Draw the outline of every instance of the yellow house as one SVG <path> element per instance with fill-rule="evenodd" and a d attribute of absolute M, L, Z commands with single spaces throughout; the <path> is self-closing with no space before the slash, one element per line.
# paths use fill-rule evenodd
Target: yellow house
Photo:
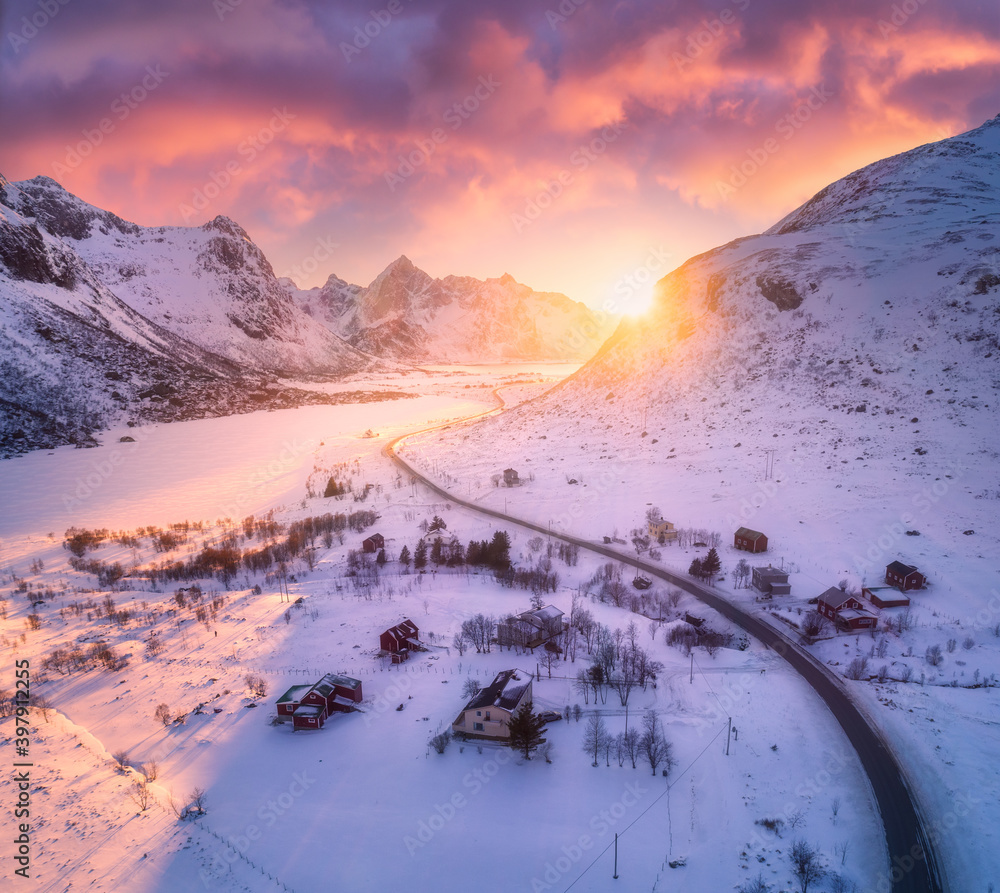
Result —
<path fill-rule="evenodd" d="M 668 521 L 661 519 L 656 520 L 650 520 L 648 523 L 648 534 L 651 539 L 658 541 L 661 536 L 667 541 L 675 540 L 678 535 L 674 524 Z"/>
<path fill-rule="evenodd" d="M 518 670 L 506 670 L 499 673 L 490 685 L 473 696 L 452 724 L 452 732 L 457 735 L 506 741 L 510 736 L 508 725 L 511 717 L 532 701 L 532 683 L 530 675 Z"/>

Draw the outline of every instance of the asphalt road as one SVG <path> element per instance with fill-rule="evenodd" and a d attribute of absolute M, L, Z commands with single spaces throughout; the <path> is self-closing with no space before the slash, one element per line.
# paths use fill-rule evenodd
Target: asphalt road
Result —
<path fill-rule="evenodd" d="M 408 434 L 391 441 L 383 451 L 387 457 L 433 492 L 449 502 L 479 513 L 564 541 L 634 567 L 690 593 L 773 650 L 809 683 L 826 704 L 842 727 L 855 750 L 872 788 L 884 824 L 889 863 L 877 878 L 871 878 L 860 893 L 942 893 L 945 889 L 935 853 L 918 805 L 905 780 L 896 757 L 851 699 L 840 678 L 780 632 L 740 607 L 687 577 L 677 575 L 605 546 L 553 531 L 544 526 L 484 507 L 455 496 L 425 477 L 396 454 L 395 447 Z"/>

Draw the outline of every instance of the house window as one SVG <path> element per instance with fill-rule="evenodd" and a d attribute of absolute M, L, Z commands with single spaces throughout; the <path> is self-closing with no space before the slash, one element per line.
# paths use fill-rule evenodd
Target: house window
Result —
<path fill-rule="evenodd" d="M 491 718 L 490 713 L 488 710 L 485 715 L 485 719 L 486 721 L 490 721 Z"/>
<path fill-rule="evenodd" d="M 482 711 L 477 711 L 476 715 L 479 717 L 483 716 L 482 715 Z"/>
<path fill-rule="evenodd" d="M 474 722 L 473 727 L 475 732 L 476 731 L 484 731 L 484 727 L 483 723 L 478 722 Z"/>

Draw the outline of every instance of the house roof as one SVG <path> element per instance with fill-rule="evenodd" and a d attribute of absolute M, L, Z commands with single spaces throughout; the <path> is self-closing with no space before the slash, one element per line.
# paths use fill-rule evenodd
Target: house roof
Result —
<path fill-rule="evenodd" d="M 849 608 L 838 611 L 839 616 L 846 620 L 866 618 L 874 618 L 876 615 L 866 610 Z"/>
<path fill-rule="evenodd" d="M 739 527 L 736 532 L 736 535 L 752 540 L 755 540 L 765 535 L 761 532 L 744 527 Z"/>
<path fill-rule="evenodd" d="M 825 603 L 831 608 L 836 610 L 852 599 L 856 600 L 856 597 L 847 592 L 836 587 L 831 587 L 819 596 L 819 600 Z"/>
<path fill-rule="evenodd" d="M 887 571 L 891 571 L 904 577 L 916 571 L 917 567 L 907 565 L 897 560 L 896 560 L 887 565 Z"/>
<path fill-rule="evenodd" d="M 544 621 L 556 620 L 564 616 L 564 612 L 552 605 L 547 605 L 533 612 L 532 612 L 534 616 Z"/>
<path fill-rule="evenodd" d="M 760 566 L 753 569 L 759 576 L 769 578 L 784 578 L 784 581 L 787 582 L 788 572 L 769 566 Z"/>
<path fill-rule="evenodd" d="M 500 672 L 489 686 L 481 690 L 467 703 L 465 710 L 494 706 L 511 712 L 517 705 L 530 684 L 530 680 L 524 681 L 518 670 L 506 670 Z"/>
<path fill-rule="evenodd" d="M 301 698 L 298 696 L 305 694 L 312 686 L 308 684 L 298 684 L 291 687 L 278 699 L 276 703 L 296 702 Z"/>
<path fill-rule="evenodd" d="M 361 686 L 361 681 L 353 678 L 337 674 L 326 674 L 317 685 L 318 686 L 325 683 L 331 686 L 331 691 L 333 686 L 337 686 L 354 690 Z"/>
<path fill-rule="evenodd" d="M 318 716 L 322 713 L 323 708 L 315 705 L 304 705 L 299 707 L 294 711 L 293 716 L 297 717 Z"/>

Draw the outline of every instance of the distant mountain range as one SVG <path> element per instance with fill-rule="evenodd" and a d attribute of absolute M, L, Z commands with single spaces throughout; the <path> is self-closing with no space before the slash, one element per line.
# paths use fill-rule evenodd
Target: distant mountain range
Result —
<path fill-rule="evenodd" d="M 119 422 L 163 421 L 343 399 L 288 385 L 288 379 L 328 379 L 400 368 L 398 362 L 495 362 L 507 360 L 584 359 L 605 337 L 588 309 L 560 295 L 539 294 L 511 280 L 430 279 L 401 257 L 365 290 L 331 277 L 323 289 L 301 292 L 286 280 L 278 281 L 266 257 L 237 223 L 221 216 L 200 227 L 143 227 L 82 201 L 45 176 L 14 184 L 0 177 L 0 456 L 68 443 L 92 444 L 94 432 Z"/>
<path fill-rule="evenodd" d="M 483 281 L 470 277 L 451 276 L 435 280 L 403 255 L 386 268 L 368 287 L 360 287 L 332 275 L 323 287 L 304 291 L 283 279 L 287 289 L 305 311 L 361 351 L 406 362 L 463 363 L 493 363 L 509 361 L 582 361 L 588 359 L 611 333 L 617 320 L 601 320 L 586 306 L 558 293 L 537 292 L 508 275 Z"/>

